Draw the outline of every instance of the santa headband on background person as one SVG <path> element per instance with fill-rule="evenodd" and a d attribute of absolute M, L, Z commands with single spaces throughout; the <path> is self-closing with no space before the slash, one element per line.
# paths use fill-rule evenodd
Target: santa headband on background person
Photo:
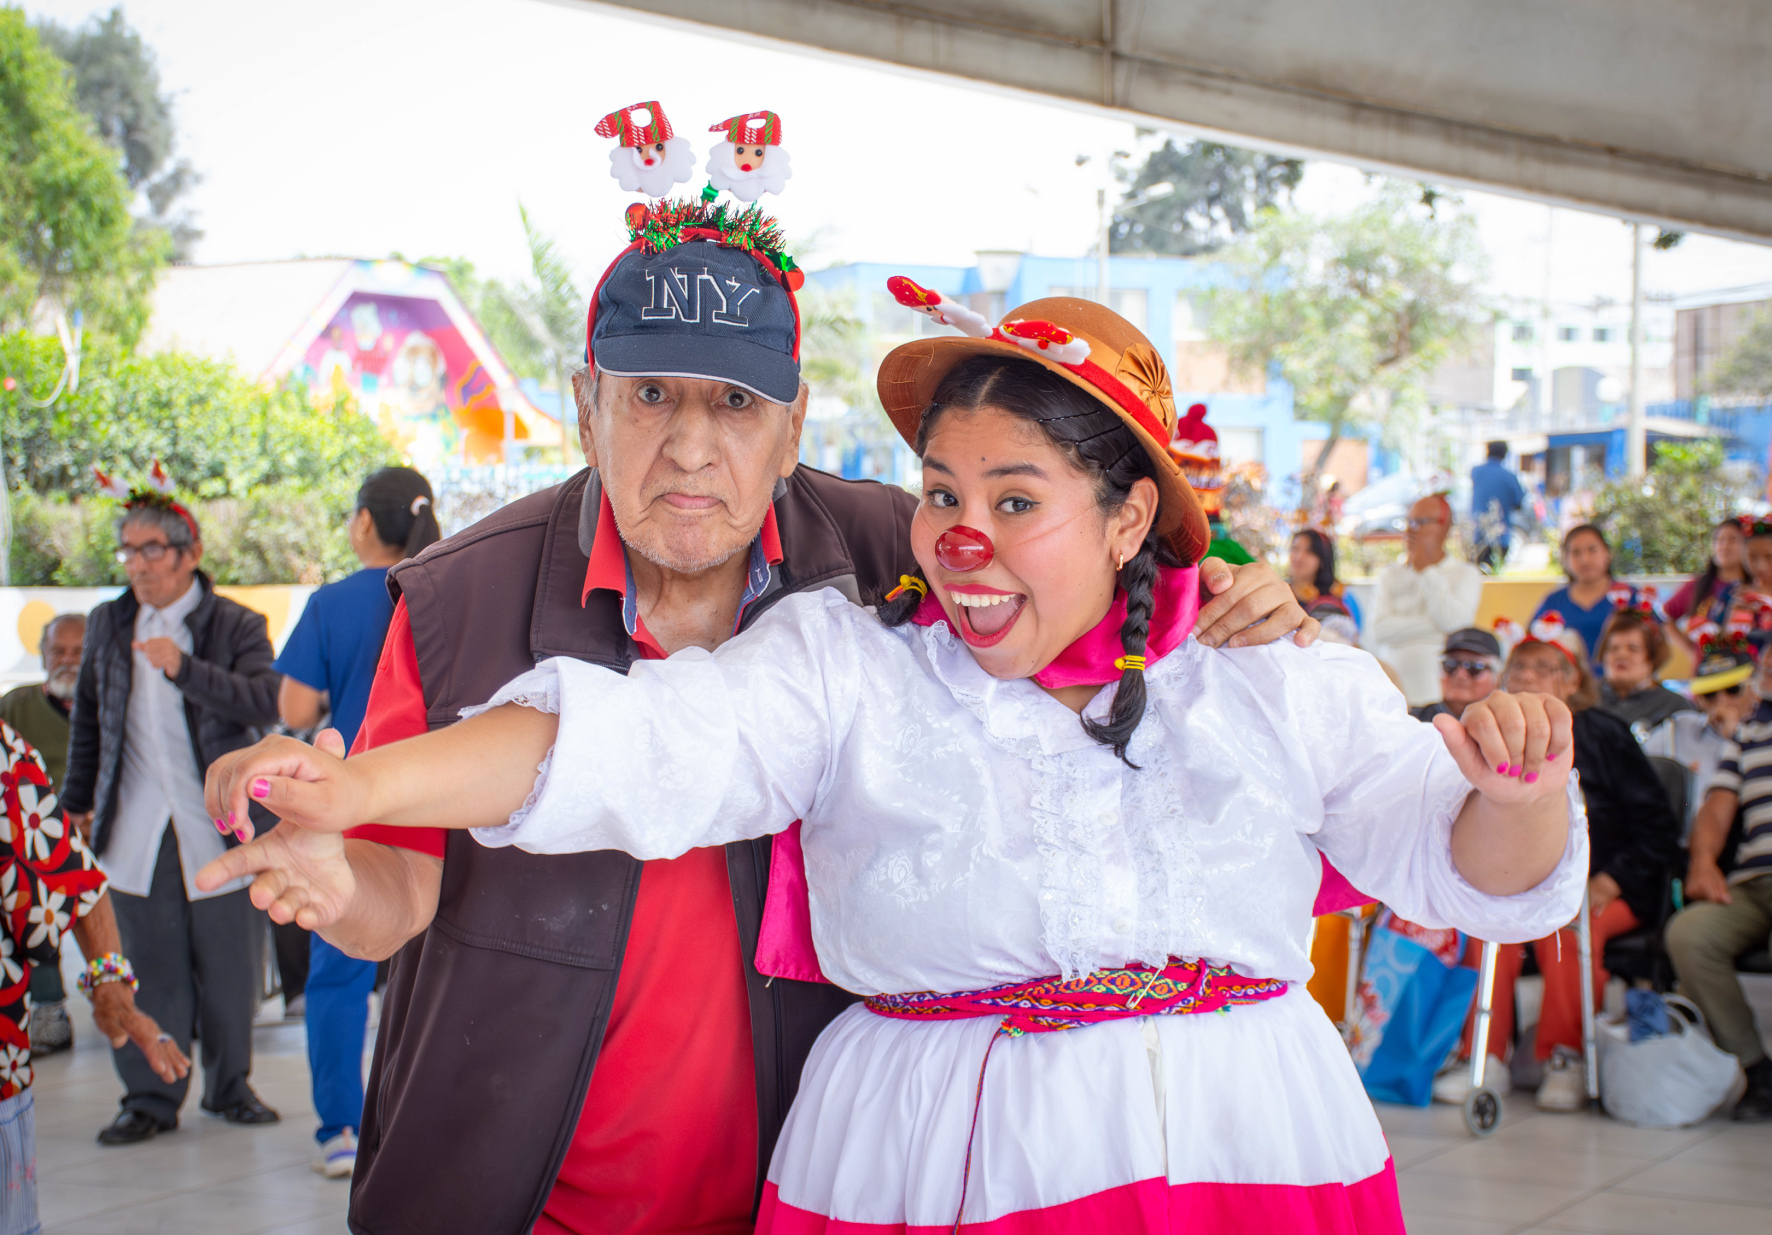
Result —
<path fill-rule="evenodd" d="M 175 514 L 186 524 L 194 540 L 201 540 L 197 523 L 189 510 L 174 497 L 175 488 L 159 459 L 155 457 L 149 470 L 147 484 L 132 487 L 105 473 L 95 463 L 92 470 L 99 491 L 123 502 L 126 512 L 144 508 L 165 509 Z"/>
<path fill-rule="evenodd" d="M 676 135 L 657 100 L 631 104 L 602 118 L 594 130 L 599 137 L 618 138 L 618 147 L 610 152 L 611 173 L 623 190 L 661 199 L 693 176 L 694 153 L 686 139 Z M 788 154 L 779 148 L 783 123 L 775 112 L 761 110 L 734 116 L 711 126 L 708 131 L 726 134 L 726 140 L 715 145 L 705 166 L 710 181 L 701 194 L 704 201 L 712 202 L 721 190 L 751 204 L 765 193 L 781 194 L 792 173 Z"/>

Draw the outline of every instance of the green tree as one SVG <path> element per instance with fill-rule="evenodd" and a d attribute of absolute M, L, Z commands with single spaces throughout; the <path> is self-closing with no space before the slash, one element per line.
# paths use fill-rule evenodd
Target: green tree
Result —
<path fill-rule="evenodd" d="M 1442 360 L 1466 344 L 1487 313 L 1477 288 L 1481 257 L 1472 220 L 1461 212 L 1425 206 L 1410 188 L 1392 182 L 1367 203 L 1345 215 L 1326 217 L 1270 211 L 1247 237 L 1221 255 L 1231 280 L 1208 295 L 1211 335 L 1227 349 L 1234 364 L 1243 371 L 1274 369 L 1294 387 L 1295 415 L 1327 425 L 1328 440 L 1303 479 L 1303 493 L 1313 493 L 1321 466 L 1342 436 L 1363 425 L 1389 426 L 1395 416 L 1424 404 L 1424 379 Z"/>
<path fill-rule="evenodd" d="M 45 48 L 18 9 L 0 9 L 0 333 L 16 331 L 54 310 L 80 310 L 88 328 L 133 340 L 147 320 L 147 296 L 168 245 L 163 233 L 136 235 L 130 213 L 131 193 L 113 151 L 97 135 L 72 98 L 65 62 Z"/>
<path fill-rule="evenodd" d="M 197 501 L 212 569 L 222 582 L 287 582 L 337 577 L 354 565 L 344 530 L 356 489 L 368 471 L 398 461 L 390 445 L 348 401 L 317 409 L 297 386 L 270 388 L 252 381 L 227 364 L 178 353 L 133 355 L 114 340 L 100 337 L 88 348 L 79 389 L 39 408 L 21 393 L 50 385 L 63 360 L 55 339 L 16 331 L 0 338 L 0 371 L 14 379 L 15 390 L 0 390 L 0 455 L 14 512 L 11 559 L 14 582 L 93 584 L 119 580 L 109 556 L 115 507 L 96 493 L 93 464 L 132 484 L 142 479 L 153 459 L 160 458 L 182 493 Z"/>
<path fill-rule="evenodd" d="M 187 211 L 172 213 L 176 202 L 200 179 L 187 160 L 172 160 L 176 137 L 171 97 L 162 91 L 154 52 L 128 24 L 120 6 L 78 28 L 69 30 L 45 19 L 35 25 L 43 42 L 73 68 L 76 103 L 93 121 L 99 136 L 121 154 L 128 187 L 145 197 L 148 210 L 141 223 L 169 235 L 176 260 L 188 260 L 194 243 L 203 236 Z"/>
<path fill-rule="evenodd" d="M 1723 444 L 1713 438 L 1688 442 L 1664 441 L 1656 445 L 1651 465 L 1643 479 L 1607 482 L 1594 492 L 1593 521 L 1606 530 L 1613 549 L 1615 572 L 1622 574 L 1687 573 L 1698 569 L 1708 560 L 1714 527 L 1753 497 L 1750 487 L 1731 478 L 1726 468 Z"/>
<path fill-rule="evenodd" d="M 1251 229 L 1262 213 L 1287 199 L 1303 177 L 1302 161 L 1198 140 L 1179 148 L 1169 139 L 1134 172 L 1120 174 L 1127 186 L 1123 201 L 1130 201 L 1157 185 L 1170 184 L 1174 191 L 1116 214 L 1109 231 L 1110 252 L 1189 256 L 1215 251 Z"/>
<path fill-rule="evenodd" d="M 1712 392 L 1725 395 L 1772 396 L 1772 311 L 1762 310 L 1751 319 L 1746 329 L 1717 360 L 1703 379 L 1704 388 Z"/>

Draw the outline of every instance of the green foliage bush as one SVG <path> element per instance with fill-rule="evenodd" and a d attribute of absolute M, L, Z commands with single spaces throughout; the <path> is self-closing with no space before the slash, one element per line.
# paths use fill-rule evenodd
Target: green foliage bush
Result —
<path fill-rule="evenodd" d="M 228 364 L 177 353 L 135 356 L 106 340 L 95 340 L 83 359 L 79 389 L 46 409 L 29 406 L 23 391 L 48 392 L 61 368 L 63 356 L 55 339 L 16 332 L 0 338 L 0 371 L 15 379 L 20 389 L 0 393 L 0 454 L 12 502 L 11 580 L 16 584 L 98 585 L 123 581 L 112 556 L 117 503 L 99 494 L 91 470 L 94 464 L 127 483 L 140 482 L 156 457 L 189 500 L 204 532 L 207 569 L 222 583 L 320 582 L 341 577 L 356 566 L 344 529 L 358 485 L 371 470 L 398 461 L 392 448 L 348 400 L 320 410 L 296 387 L 268 388 L 246 378 Z"/>
<path fill-rule="evenodd" d="M 1688 443 L 1661 442 L 1657 447 L 1652 465 L 1644 479 L 1608 482 L 1595 491 L 1592 520 L 1606 531 L 1613 550 L 1613 570 L 1618 575 L 1695 572 L 1708 560 L 1714 526 L 1743 507 L 1752 495 L 1745 486 L 1728 475 L 1722 443 L 1714 440 L 1699 440 Z"/>

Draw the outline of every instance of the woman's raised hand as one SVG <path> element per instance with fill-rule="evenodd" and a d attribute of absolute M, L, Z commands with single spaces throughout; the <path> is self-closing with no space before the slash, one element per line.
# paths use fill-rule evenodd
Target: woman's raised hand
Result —
<path fill-rule="evenodd" d="M 253 829 L 249 819 L 249 804 L 257 803 L 279 818 L 311 830 L 338 833 L 370 821 L 365 814 L 369 795 L 366 780 L 347 764 L 337 731 L 328 730 L 312 746 L 289 737 L 271 736 L 253 746 L 217 759 L 208 770 L 205 788 L 206 804 L 219 829 L 235 833 L 243 841 L 251 840 Z"/>
<path fill-rule="evenodd" d="M 1496 691 L 1483 700 L 1469 705 L 1459 720 L 1443 714 L 1433 720 L 1448 749 L 1471 785 L 1485 796 L 1499 803 L 1525 803 L 1563 794 L 1573 763 L 1572 713 L 1563 702 L 1549 695 Z"/>

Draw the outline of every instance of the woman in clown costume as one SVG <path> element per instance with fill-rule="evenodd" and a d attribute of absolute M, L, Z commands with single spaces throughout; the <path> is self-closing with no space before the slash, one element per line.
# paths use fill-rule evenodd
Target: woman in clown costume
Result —
<path fill-rule="evenodd" d="M 867 998 L 829 1026 L 811 1055 L 768 1173 L 757 1229 L 773 1233 L 1002 1232 L 1400 1232 L 1403 1228 L 1387 1144 L 1336 1032 L 1304 990 L 1311 910 L 1325 861 L 1412 920 L 1504 941 L 1543 937 L 1576 914 L 1588 863 L 1584 822 L 1570 774 L 1570 712 L 1554 698 L 1500 693 L 1434 728 L 1418 724 L 1370 657 L 1340 646 L 1209 649 L 1188 638 L 1198 594 L 1191 567 L 1209 538 L 1204 514 L 1167 448 L 1176 417 L 1162 360 L 1135 327 L 1093 303 L 1061 297 L 1027 304 L 995 327 L 949 315 L 970 336 L 921 339 L 890 354 L 879 374 L 884 407 L 923 459 L 923 498 L 911 532 L 920 571 L 870 613 L 832 592 L 791 597 L 721 648 L 636 664 L 626 676 L 573 660 L 544 661 L 459 725 L 344 761 L 274 738 L 211 769 L 211 809 L 243 820 L 250 798 L 310 827 L 342 830 L 364 822 L 473 828 L 481 842 L 550 853 L 617 847 L 647 860 L 802 825 L 816 962 L 832 981 Z M 940 297 L 895 280 L 899 299 L 939 314 Z"/>

